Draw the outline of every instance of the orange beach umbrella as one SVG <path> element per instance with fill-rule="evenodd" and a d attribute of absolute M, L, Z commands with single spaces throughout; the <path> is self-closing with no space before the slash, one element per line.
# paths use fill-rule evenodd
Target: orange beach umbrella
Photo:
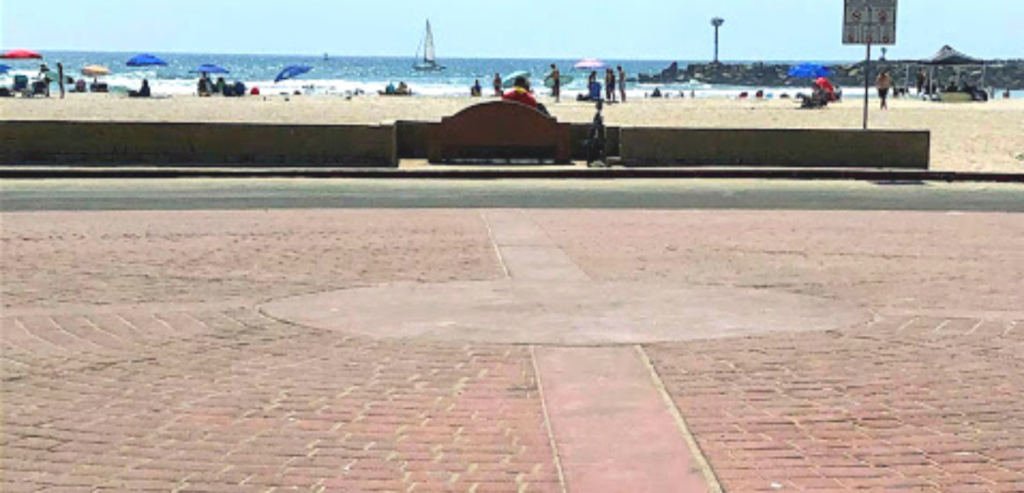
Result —
<path fill-rule="evenodd" d="M 103 66 L 95 65 L 90 65 L 85 67 L 81 71 L 83 75 L 94 77 L 109 75 L 111 72 L 109 68 Z"/>

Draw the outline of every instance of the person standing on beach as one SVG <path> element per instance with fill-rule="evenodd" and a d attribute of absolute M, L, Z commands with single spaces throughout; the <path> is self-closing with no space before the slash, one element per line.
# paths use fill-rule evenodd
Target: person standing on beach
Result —
<path fill-rule="evenodd" d="M 494 93 L 495 97 L 499 97 L 499 98 L 503 96 L 502 89 L 502 80 L 499 72 L 495 74 L 493 81 L 493 85 Z"/>
<path fill-rule="evenodd" d="M 627 98 L 626 91 L 626 75 L 621 65 L 617 67 L 618 75 L 618 86 L 621 98 L 621 102 L 625 103 Z"/>
<path fill-rule="evenodd" d="M 921 96 L 927 84 L 927 74 L 925 69 L 921 69 L 917 75 L 916 81 L 917 95 Z"/>
<path fill-rule="evenodd" d="M 65 100 L 65 82 L 64 69 L 63 65 L 60 61 L 57 65 L 58 69 L 58 82 L 60 93 L 60 98 Z"/>
<path fill-rule="evenodd" d="M 615 102 L 615 73 L 609 69 L 604 72 L 604 98 L 611 102 Z"/>
<path fill-rule="evenodd" d="M 892 79 L 888 71 L 883 71 L 878 77 L 876 81 L 876 87 L 878 91 L 879 98 L 881 99 L 881 110 L 888 110 L 888 96 L 893 84 Z"/>
<path fill-rule="evenodd" d="M 547 78 L 552 81 L 552 95 L 555 99 L 556 103 L 560 102 L 561 82 L 560 72 L 555 64 L 551 64 L 552 73 Z"/>

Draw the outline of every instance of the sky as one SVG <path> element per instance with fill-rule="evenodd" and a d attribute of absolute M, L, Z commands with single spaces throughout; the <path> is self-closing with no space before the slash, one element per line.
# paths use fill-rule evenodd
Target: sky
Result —
<path fill-rule="evenodd" d="M 427 17 L 433 22 L 439 57 L 522 58 L 566 59 L 592 57 L 626 60 L 707 60 L 713 55 L 713 29 L 708 21 L 716 15 L 726 19 L 721 32 L 721 54 L 723 61 L 780 60 L 856 60 L 864 57 L 864 48 L 841 45 L 843 0 L 653 0 L 634 3 L 628 0 L 522 0 L 499 2 L 471 0 L 131 0 L 0 0 L 0 48 L 50 50 L 255 54 L 331 54 L 337 56 L 412 56 L 418 47 Z M 947 44 L 971 55 L 986 58 L 1024 58 L 1024 0 L 900 0 L 897 45 L 889 48 L 889 58 L 923 58 Z"/>

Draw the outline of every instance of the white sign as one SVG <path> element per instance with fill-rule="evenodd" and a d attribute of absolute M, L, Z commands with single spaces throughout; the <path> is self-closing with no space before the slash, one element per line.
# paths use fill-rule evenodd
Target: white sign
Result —
<path fill-rule="evenodd" d="M 862 45 L 866 44 L 881 45 L 894 45 L 896 41 L 897 0 L 846 0 L 844 18 L 843 43 L 850 45 Z"/>

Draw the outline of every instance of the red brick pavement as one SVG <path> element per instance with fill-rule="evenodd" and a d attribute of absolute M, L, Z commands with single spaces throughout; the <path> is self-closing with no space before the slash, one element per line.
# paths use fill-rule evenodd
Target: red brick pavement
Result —
<path fill-rule="evenodd" d="M 308 212 L 266 213 L 137 213 L 4 215 L 0 379 L 0 490 L 5 491 L 560 491 L 529 354 L 525 347 L 450 343 L 379 342 L 272 322 L 247 308 L 265 298 L 393 281 L 491 279 L 501 274 L 484 226 L 476 212 Z M 1024 491 L 1024 321 L 1019 321 L 1024 225 L 1014 216 L 877 213 L 670 213 L 549 211 L 530 213 L 557 245 L 593 279 L 645 279 L 793 291 L 858 302 L 888 316 L 870 327 L 839 331 L 658 345 L 647 350 L 728 491 Z"/>
<path fill-rule="evenodd" d="M 136 312 L 3 318 L 3 424 L 0 463 L 2 491 L 370 491 L 551 492 L 560 490 L 528 348 L 396 343 L 384 344 L 288 326 L 243 309 L 229 312 Z"/>
<path fill-rule="evenodd" d="M 787 491 L 843 491 L 1024 492 L 1024 322 L 915 318 L 883 319 L 867 329 L 794 335 L 772 335 L 748 339 L 660 345 L 648 348 L 659 372 L 709 458 L 724 487 L 730 492 Z"/>
<path fill-rule="evenodd" d="M 483 222 L 477 211 L 301 211 L 93 212 L 3 214 L 0 247 L 3 259 L 3 279 L 0 290 L 3 306 L 32 307 L 56 309 L 71 305 L 232 302 L 250 304 L 270 298 L 392 281 L 432 281 L 488 279 L 501 275 Z"/>
<path fill-rule="evenodd" d="M 476 211 L 405 212 L 401 211 L 261 211 L 245 212 L 11 214 L 3 216 L 3 312 L 0 329 L 0 411 L 0 491 L 429 491 L 488 492 L 555 491 L 560 490 L 528 349 L 458 344 L 381 343 L 269 321 L 249 308 L 263 299 L 347 286 L 411 280 L 486 279 L 501 274 L 483 223 Z"/>

